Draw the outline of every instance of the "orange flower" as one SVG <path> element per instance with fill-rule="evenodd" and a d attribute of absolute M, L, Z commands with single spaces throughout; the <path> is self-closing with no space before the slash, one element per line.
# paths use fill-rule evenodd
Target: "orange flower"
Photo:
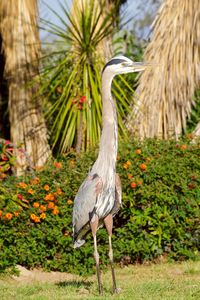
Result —
<path fill-rule="evenodd" d="M 44 187 L 44 190 L 49 191 L 50 188 L 49 185 L 46 184 Z"/>
<path fill-rule="evenodd" d="M 57 188 L 56 192 L 58 195 L 63 193 L 61 189 L 62 188 Z"/>
<path fill-rule="evenodd" d="M 55 199 L 55 195 L 51 193 L 47 194 L 44 198 L 45 201 L 54 201 Z"/>
<path fill-rule="evenodd" d="M 28 192 L 29 194 L 33 195 L 34 194 L 34 190 L 33 189 L 29 189 Z"/>
<path fill-rule="evenodd" d="M 19 216 L 19 212 L 15 211 L 14 214 L 15 217 L 18 217 Z"/>
<path fill-rule="evenodd" d="M 133 175 L 131 174 L 129 174 L 127 175 L 128 179 L 132 179 L 133 177 Z"/>
<path fill-rule="evenodd" d="M 25 189 L 27 186 L 27 184 L 23 182 L 20 182 L 18 185 L 18 187 L 23 188 Z"/>
<path fill-rule="evenodd" d="M 34 220 L 35 223 L 39 223 L 40 222 L 40 218 L 38 217 L 37 216 Z"/>
<path fill-rule="evenodd" d="M 5 216 L 6 219 L 11 220 L 13 216 L 13 214 L 11 213 L 6 213 Z"/>
<path fill-rule="evenodd" d="M 1 218 L 3 213 L 1 209 L 0 211 L 0 216 Z"/>
<path fill-rule="evenodd" d="M 143 171 L 147 169 L 147 165 L 143 163 L 140 165 L 140 169 Z"/>
<path fill-rule="evenodd" d="M 55 206 L 53 202 L 49 202 L 47 206 L 48 209 L 54 209 Z"/>
<path fill-rule="evenodd" d="M 128 165 L 125 163 L 124 162 L 123 167 L 124 169 L 128 169 Z"/>
<path fill-rule="evenodd" d="M 117 156 L 117 160 L 120 160 L 120 156 L 118 154 Z"/>
<path fill-rule="evenodd" d="M 131 188 L 136 188 L 136 183 L 135 182 L 131 182 L 130 184 Z"/>
<path fill-rule="evenodd" d="M 55 206 L 52 213 L 55 215 L 57 215 L 59 212 L 58 208 L 59 207 Z"/>
<path fill-rule="evenodd" d="M 31 220 L 34 220 L 37 216 L 35 214 L 31 214 L 30 216 Z"/>
<path fill-rule="evenodd" d="M 44 205 L 40 205 L 41 212 L 42 210 L 43 212 L 46 211 L 46 207 Z"/>
<path fill-rule="evenodd" d="M 46 218 L 46 214 L 45 213 L 41 213 L 40 216 L 41 219 L 45 219 Z"/>
<path fill-rule="evenodd" d="M 137 154 L 141 154 L 142 150 L 141 152 L 141 149 L 136 149 L 135 152 Z"/>
<path fill-rule="evenodd" d="M 69 200 L 68 198 L 67 203 L 69 205 L 73 204 L 73 202 L 70 198 Z"/>
<path fill-rule="evenodd" d="M 34 214 L 31 214 L 30 216 L 31 220 L 35 222 L 35 223 L 39 223 L 40 222 L 40 218 Z"/>
<path fill-rule="evenodd" d="M 188 148 L 187 147 L 186 145 L 181 145 L 180 149 L 184 151 Z"/>
<path fill-rule="evenodd" d="M 62 163 L 58 162 L 54 162 L 54 164 L 55 168 L 59 169 L 62 168 Z"/>
<path fill-rule="evenodd" d="M 129 160 L 125 163 L 129 166 L 131 165 L 131 162 Z"/>
<path fill-rule="evenodd" d="M 40 178 L 36 177 L 35 178 L 30 180 L 30 184 L 35 185 L 39 184 L 39 179 Z"/>
<path fill-rule="evenodd" d="M 40 206 L 38 202 L 34 202 L 33 205 L 34 208 L 39 208 L 39 206 Z"/>
<path fill-rule="evenodd" d="M 125 163 L 124 163 L 123 167 L 124 169 L 128 169 L 130 167 L 131 163 L 129 160 Z"/>

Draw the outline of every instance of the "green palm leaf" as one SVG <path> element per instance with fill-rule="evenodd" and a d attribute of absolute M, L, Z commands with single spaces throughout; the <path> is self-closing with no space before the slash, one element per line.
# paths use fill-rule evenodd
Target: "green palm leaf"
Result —
<path fill-rule="evenodd" d="M 77 151 L 83 150 L 87 150 L 95 146 L 99 142 L 101 131 L 102 114 L 101 91 L 101 72 L 104 64 L 104 60 L 99 54 L 99 48 L 103 40 L 113 34 L 113 10 L 109 13 L 104 10 L 105 5 L 100 6 L 98 1 L 90 0 L 84 2 L 81 9 L 75 6 L 76 14 L 70 14 L 66 4 L 60 3 L 66 20 L 55 11 L 47 5 L 50 10 L 58 17 L 64 27 L 61 27 L 50 22 L 43 20 L 43 24 L 47 27 L 48 32 L 55 35 L 58 39 L 55 40 L 50 54 L 44 54 L 44 65 L 41 71 L 41 86 L 40 93 L 46 94 L 46 110 L 45 115 L 50 128 L 50 134 L 51 144 L 54 149 L 59 152 L 65 152 L 72 147 L 76 147 Z M 120 76 L 113 84 L 113 94 L 117 101 L 119 132 L 121 135 L 126 136 L 126 132 L 123 121 L 129 110 L 130 101 L 126 93 L 122 87 L 122 80 L 125 87 L 132 90 L 125 79 Z"/>

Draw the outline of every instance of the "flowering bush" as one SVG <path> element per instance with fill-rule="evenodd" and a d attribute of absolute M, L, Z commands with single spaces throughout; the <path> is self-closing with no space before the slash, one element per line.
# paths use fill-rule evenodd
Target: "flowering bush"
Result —
<path fill-rule="evenodd" d="M 13 146 L 11 142 L 7 140 L 0 139 L 0 180 L 4 179 L 6 178 L 8 173 L 10 173 L 11 170 L 15 163 L 15 158 L 13 155 Z"/>
<path fill-rule="evenodd" d="M 171 141 L 147 140 L 141 144 L 137 142 L 131 142 L 120 146 L 117 164 L 117 169 L 122 180 L 123 196 L 123 206 L 119 214 L 115 216 L 113 242 L 115 262 L 124 262 L 124 257 L 128 257 L 131 262 L 141 262 L 145 260 L 152 260 L 161 256 L 175 259 L 198 258 L 200 247 L 200 215 L 199 211 L 200 199 L 200 144 L 191 144 L 189 138 L 178 143 Z M 79 249 L 73 250 L 71 218 L 72 214 L 73 200 L 81 183 L 85 177 L 97 154 L 93 152 L 79 155 L 72 152 L 67 155 L 48 165 L 33 178 L 29 177 L 18 179 L 12 176 L 1 182 L 0 187 L 0 222 L 1 226 L 0 241 L 0 264 L 1 270 L 19 263 L 29 268 L 39 266 L 47 269 L 81 273 L 94 271 L 93 248 L 91 234 L 87 238 L 87 243 Z M 97 235 L 100 255 L 103 264 L 107 264 L 108 238 L 105 229 L 100 229 Z"/>
<path fill-rule="evenodd" d="M 200 144 L 190 144 L 190 139 L 186 139 L 177 143 L 173 141 L 148 140 L 144 143 L 140 145 L 137 144 L 138 149 L 134 151 L 135 145 L 125 145 L 123 159 L 118 160 L 118 168 L 122 178 L 123 194 L 123 208 L 117 220 L 117 226 L 115 234 L 120 242 L 117 245 L 118 260 L 122 252 L 131 257 L 132 261 L 140 261 L 153 259 L 162 255 L 175 259 L 197 258 L 199 253 L 200 231 L 200 213 L 199 209 L 200 201 L 200 165 L 199 161 L 200 155 Z M 127 169 L 127 157 L 130 163 Z"/>
<path fill-rule="evenodd" d="M 0 180 L 3 180 L 7 178 L 7 176 L 12 174 L 14 170 L 14 167 L 17 166 L 18 162 L 17 161 L 17 157 L 21 158 L 25 158 L 26 160 L 27 167 L 31 168 L 32 170 L 30 159 L 24 148 L 23 149 L 21 143 L 14 145 L 11 141 L 2 139 L 0 137 Z"/>

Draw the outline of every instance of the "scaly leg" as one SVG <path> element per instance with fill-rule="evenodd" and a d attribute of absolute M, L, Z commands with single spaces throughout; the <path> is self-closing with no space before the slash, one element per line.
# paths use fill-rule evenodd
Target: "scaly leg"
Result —
<path fill-rule="evenodd" d="M 112 240 L 112 232 L 113 222 L 113 218 L 111 214 L 110 214 L 104 219 L 104 223 L 106 227 L 109 237 L 109 256 L 111 267 L 112 276 L 113 286 L 113 293 L 119 293 L 120 290 L 118 289 L 116 285 L 116 281 L 114 267 L 113 257 Z"/>
<path fill-rule="evenodd" d="M 90 224 L 92 232 L 94 243 L 94 256 L 96 264 L 96 271 L 97 275 L 98 285 L 99 294 L 102 294 L 102 288 L 100 272 L 99 261 L 99 254 L 97 248 L 96 231 L 97 233 L 98 224 L 99 220 L 97 216 L 96 217 L 94 222 L 90 222 Z"/>

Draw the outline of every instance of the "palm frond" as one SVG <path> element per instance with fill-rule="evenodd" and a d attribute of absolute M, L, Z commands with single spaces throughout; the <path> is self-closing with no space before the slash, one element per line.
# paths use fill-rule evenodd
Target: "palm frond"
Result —
<path fill-rule="evenodd" d="M 151 41 L 145 51 L 144 60 L 152 63 L 152 67 L 148 67 L 142 74 L 140 78 L 135 100 L 137 107 L 132 106 L 132 112 L 127 121 L 127 128 L 134 134 L 142 138 L 147 137 L 155 137 L 168 138 L 172 136 L 178 137 L 186 127 L 186 118 L 190 115 L 192 106 L 194 105 L 193 97 L 195 90 L 199 84 L 200 72 L 200 51 L 199 36 L 200 20 L 199 16 L 200 10 L 200 1 L 196 0 L 190 1 L 186 0 L 182 0 L 180 5 L 179 1 L 173 0 L 165 0 L 158 13 L 153 25 L 153 33 Z"/>
<path fill-rule="evenodd" d="M 59 37 L 59 43 L 60 51 L 56 48 L 49 57 L 51 57 L 43 69 L 41 76 L 42 85 L 40 92 L 48 97 L 47 104 L 46 117 L 49 123 L 51 132 L 51 143 L 53 148 L 60 152 L 65 152 L 72 147 L 76 147 L 77 151 L 90 149 L 96 145 L 100 139 L 102 118 L 101 87 L 101 72 L 106 58 L 108 54 L 105 44 L 110 43 L 113 30 L 113 11 L 107 11 L 104 0 L 104 5 L 100 5 L 100 1 L 90 0 L 83 1 L 75 0 L 70 13 L 65 3 L 60 4 L 64 13 L 66 20 L 62 22 L 65 28 L 46 22 L 49 32 L 55 32 L 55 36 Z M 117 100 L 120 133 L 125 135 L 125 128 L 123 122 L 124 117 L 127 113 L 130 101 L 116 80 L 113 89 L 113 93 L 115 93 Z M 63 42 L 63 48 L 61 48 L 61 39 Z M 55 11 L 51 8 L 51 12 Z M 47 56 L 44 57 L 47 61 Z"/>

